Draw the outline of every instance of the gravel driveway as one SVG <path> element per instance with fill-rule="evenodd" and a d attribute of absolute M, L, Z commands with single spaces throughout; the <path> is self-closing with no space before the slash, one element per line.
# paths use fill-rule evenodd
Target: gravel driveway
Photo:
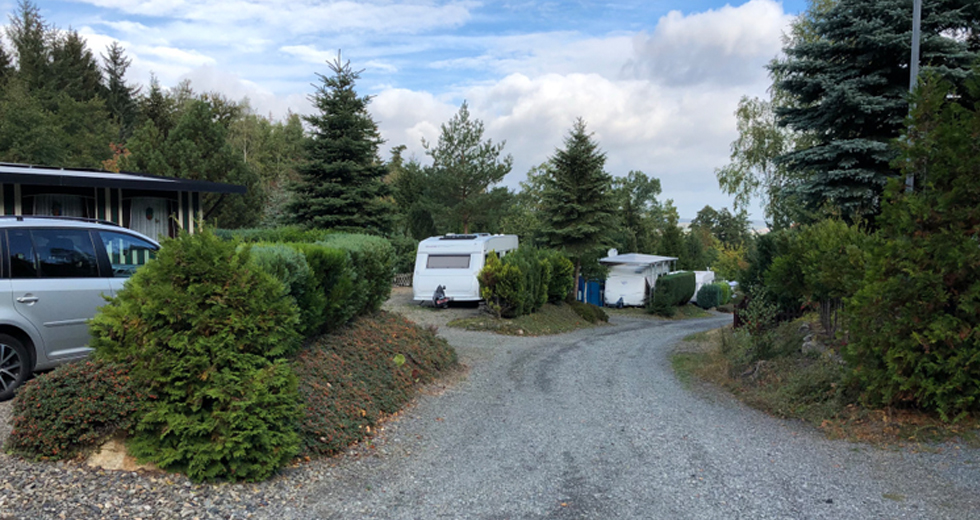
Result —
<path fill-rule="evenodd" d="M 687 334 L 728 324 L 730 316 L 676 322 L 617 317 L 613 326 L 550 337 L 518 338 L 440 328 L 471 369 L 467 377 L 444 391 L 427 393 L 397 420 L 387 424 L 380 438 L 341 457 L 286 470 L 282 476 L 260 485 L 192 486 L 182 478 L 157 474 L 101 472 L 71 464 L 35 465 L 0 455 L 6 478 L 0 486 L 0 518 L 125 518 L 285 518 L 289 519 L 568 518 L 924 518 L 975 518 L 980 508 L 980 451 L 941 445 L 920 454 L 828 440 L 800 423 L 777 420 L 747 408 L 719 393 L 687 390 L 673 375 L 668 356 L 672 346 Z"/>

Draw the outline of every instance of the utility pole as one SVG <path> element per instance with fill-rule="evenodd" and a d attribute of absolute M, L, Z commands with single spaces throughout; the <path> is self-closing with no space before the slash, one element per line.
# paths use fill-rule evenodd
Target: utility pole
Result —
<path fill-rule="evenodd" d="M 921 10 L 922 0 L 914 0 L 913 17 L 913 23 L 910 68 L 910 84 L 909 91 L 911 95 L 915 90 L 919 73 L 920 49 L 921 17 Z M 907 174 L 906 181 L 906 192 L 911 193 L 914 188 L 914 175 L 911 171 Z M 910 112 L 912 108 L 910 104 Z"/>

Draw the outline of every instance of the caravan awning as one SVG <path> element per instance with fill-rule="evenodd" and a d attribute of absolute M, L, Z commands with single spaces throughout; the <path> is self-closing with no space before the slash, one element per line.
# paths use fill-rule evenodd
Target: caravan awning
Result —
<path fill-rule="evenodd" d="M 622 264 L 645 266 L 672 261 L 679 260 L 675 257 L 671 257 L 633 253 L 611 256 L 599 259 L 599 263 L 606 265 L 624 265 Z"/>
<path fill-rule="evenodd" d="M 117 173 L 96 170 L 59 168 L 7 163 L 0 163 L 0 184 L 14 184 L 87 188 L 113 188 L 156 191 L 214 193 L 246 193 L 246 186 L 205 181 L 164 177 L 125 172 Z"/>

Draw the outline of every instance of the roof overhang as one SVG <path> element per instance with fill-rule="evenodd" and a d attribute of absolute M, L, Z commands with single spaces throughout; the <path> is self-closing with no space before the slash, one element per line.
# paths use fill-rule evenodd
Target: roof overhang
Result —
<path fill-rule="evenodd" d="M 4 163 L 0 163 L 0 183 L 7 184 L 88 188 L 111 188 L 176 192 L 182 191 L 227 194 L 246 194 L 246 186 L 187 179 L 181 179 L 126 172 L 117 173 L 97 170 L 71 169 Z"/>

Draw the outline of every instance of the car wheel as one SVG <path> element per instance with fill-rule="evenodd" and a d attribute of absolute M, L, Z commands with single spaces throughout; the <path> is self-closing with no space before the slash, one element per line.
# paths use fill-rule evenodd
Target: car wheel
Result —
<path fill-rule="evenodd" d="M 16 389 L 24 383 L 30 373 L 30 358 L 26 349 L 22 342 L 11 336 L 4 334 L 0 334 L 0 401 L 5 401 L 13 397 Z"/>

